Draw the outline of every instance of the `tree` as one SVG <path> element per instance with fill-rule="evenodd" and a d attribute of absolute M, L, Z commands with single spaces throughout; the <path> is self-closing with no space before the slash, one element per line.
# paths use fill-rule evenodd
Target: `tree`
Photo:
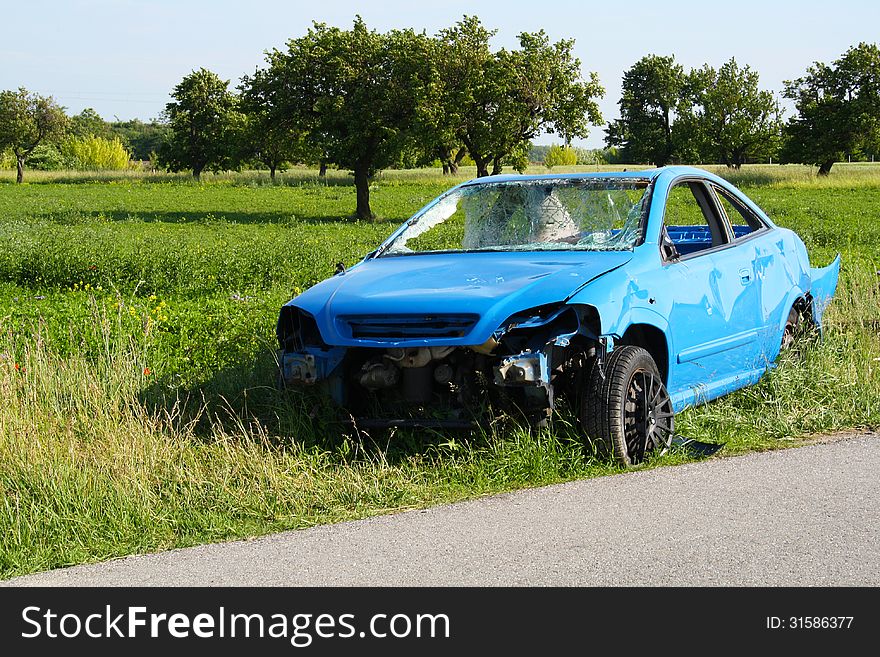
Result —
<path fill-rule="evenodd" d="M 16 91 L 0 91 L 0 151 L 9 148 L 15 156 L 17 165 L 17 183 L 23 182 L 24 170 L 27 159 L 34 150 L 43 143 L 59 138 L 63 135 L 67 120 L 63 110 L 52 98 L 30 93 L 24 87 Z"/>
<path fill-rule="evenodd" d="M 696 133 L 696 138 L 701 141 L 702 158 L 722 162 L 729 167 L 737 169 L 749 159 L 764 159 L 778 151 L 782 127 L 781 110 L 771 91 L 758 89 L 759 75 L 748 66 L 740 67 L 732 57 L 717 71 L 707 65 L 691 72 L 689 77 L 690 91 L 694 96 L 695 114 L 683 123 L 691 125 L 689 132 Z"/>
<path fill-rule="evenodd" d="M 71 136 L 84 138 L 91 137 L 100 137 L 106 139 L 112 139 L 113 135 L 110 127 L 94 109 L 90 108 L 86 108 L 80 114 L 70 117 L 67 131 Z"/>
<path fill-rule="evenodd" d="M 428 148 L 440 159 L 444 174 L 455 175 L 462 162 L 469 154 L 462 140 L 462 115 L 465 107 L 472 107 L 476 104 L 475 93 L 483 79 L 485 68 L 492 57 L 489 41 L 496 31 L 486 29 L 476 16 L 465 16 L 455 26 L 441 30 L 432 41 L 431 59 L 439 67 L 442 83 L 439 87 L 440 93 L 434 97 L 435 103 L 427 106 L 425 111 L 430 127 L 427 133 Z"/>
<path fill-rule="evenodd" d="M 109 124 L 111 135 L 118 137 L 131 152 L 133 160 L 150 160 L 152 155 L 161 149 L 169 134 L 168 126 L 155 120 L 145 122 L 138 119 L 133 119 L 126 121 L 115 121 Z"/>
<path fill-rule="evenodd" d="M 194 179 L 198 180 L 205 169 L 217 171 L 230 168 L 233 160 L 236 131 L 241 128 L 242 121 L 237 109 L 237 99 L 228 89 L 229 81 L 224 81 L 211 71 L 202 68 L 187 75 L 174 89 L 171 95 L 174 101 L 166 105 L 165 113 L 170 130 L 160 152 L 163 163 L 173 171 L 192 169 Z"/>
<path fill-rule="evenodd" d="M 370 206 L 370 179 L 377 172 L 400 160 L 404 152 L 423 139 L 423 112 L 437 83 L 431 63 L 431 45 L 428 38 L 411 30 L 393 30 L 384 34 L 369 29 L 361 18 L 357 17 L 348 31 L 315 22 L 304 37 L 289 40 L 286 52 L 275 50 L 268 54 L 266 105 L 270 120 L 303 130 L 309 137 L 309 148 L 314 152 L 326 154 L 326 161 L 353 172 L 356 191 L 356 217 L 369 220 L 374 216 Z"/>
<path fill-rule="evenodd" d="M 791 118 L 785 128 L 785 141 L 782 153 L 783 160 L 818 165 L 818 175 L 827 175 L 835 162 L 844 158 L 847 154 L 876 153 L 880 144 L 880 50 L 876 44 L 861 43 L 851 48 L 830 66 L 819 62 L 808 68 L 805 76 L 786 83 L 784 95 L 794 101 L 797 115 Z"/>
<path fill-rule="evenodd" d="M 488 175 L 491 164 L 493 173 L 500 173 L 504 159 L 515 155 L 520 161 L 528 151 L 528 142 L 544 132 L 557 133 L 567 141 L 588 135 L 588 125 L 601 123 L 602 119 L 595 99 L 605 94 L 594 72 L 587 81 L 582 78 L 580 61 L 572 55 L 574 40 L 564 40 L 551 44 L 544 31 L 519 34 L 519 49 L 491 52 L 488 41 L 494 33 L 483 27 L 478 18 L 466 16 L 453 27 L 440 31 L 436 40 L 442 84 L 438 110 L 434 116 L 440 130 L 464 145 L 476 164 L 478 177 Z"/>
<path fill-rule="evenodd" d="M 257 70 L 252 77 L 244 76 L 239 87 L 241 94 L 241 109 L 246 117 L 246 127 L 243 134 L 243 155 L 256 158 L 270 169 L 270 179 L 275 180 L 276 170 L 286 162 L 303 161 L 307 159 L 321 159 L 308 157 L 308 137 L 291 118 L 280 112 L 273 111 L 272 81 L 267 70 Z"/>
<path fill-rule="evenodd" d="M 629 162 L 650 162 L 657 166 L 663 166 L 680 158 L 680 143 L 689 133 L 676 130 L 674 124 L 676 113 L 684 109 L 686 78 L 683 67 L 675 63 L 674 58 L 650 54 L 637 61 L 624 75 L 622 86 L 623 90 L 619 104 L 621 117 L 609 123 L 606 133 L 606 145 L 621 147 L 623 159 Z"/>
<path fill-rule="evenodd" d="M 555 143 L 548 150 L 543 160 L 543 164 L 550 170 L 555 166 L 572 166 L 578 164 L 578 156 L 575 150 L 569 146 L 561 146 Z"/>

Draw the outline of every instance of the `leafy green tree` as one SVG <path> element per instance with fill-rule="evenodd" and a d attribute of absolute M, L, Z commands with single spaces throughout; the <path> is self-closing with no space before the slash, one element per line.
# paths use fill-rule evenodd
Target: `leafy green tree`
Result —
<path fill-rule="evenodd" d="M 683 118 L 683 124 L 688 126 L 687 131 L 699 141 L 702 159 L 719 161 L 732 168 L 738 169 L 749 159 L 764 159 L 776 153 L 779 147 L 782 127 L 781 110 L 772 92 L 758 89 L 759 75 L 747 65 L 742 67 L 732 58 L 717 70 L 707 65 L 689 73 L 689 88 L 694 100 L 693 116 Z"/>
<path fill-rule="evenodd" d="M 94 109 L 90 108 L 86 108 L 79 114 L 70 117 L 67 131 L 71 136 L 85 138 L 91 136 L 112 139 L 113 136 L 110 127 Z"/>
<path fill-rule="evenodd" d="M 640 59 L 624 74 L 622 86 L 623 91 L 619 104 L 621 117 L 609 123 L 606 133 L 606 145 L 620 147 L 622 157 L 629 162 L 650 162 L 660 167 L 679 159 L 681 149 L 680 142 L 686 139 L 689 133 L 676 130 L 675 123 L 676 113 L 686 109 L 682 105 L 685 101 L 686 76 L 682 65 L 676 64 L 673 56 L 660 56 L 651 54 Z"/>
<path fill-rule="evenodd" d="M 166 105 L 165 113 L 170 130 L 160 152 L 163 164 L 173 171 L 192 169 L 194 179 L 198 180 L 205 169 L 217 171 L 231 168 L 235 157 L 235 147 L 242 124 L 241 114 L 237 110 L 238 100 L 228 89 L 229 81 L 224 81 L 211 71 L 202 68 L 184 77 L 171 94 L 174 101 Z"/>
<path fill-rule="evenodd" d="M 543 163 L 549 170 L 556 166 L 572 166 L 578 164 L 578 156 L 575 150 L 569 146 L 562 146 L 554 143 L 548 150 L 544 158 Z"/>
<path fill-rule="evenodd" d="M 67 122 L 67 118 L 62 108 L 56 104 L 53 98 L 30 93 L 23 87 L 16 91 L 0 91 L 0 151 L 9 148 L 15 156 L 17 165 L 17 183 L 23 182 L 25 164 L 32 152 L 43 143 L 59 138 L 63 135 Z"/>
<path fill-rule="evenodd" d="M 844 55 L 830 65 L 817 62 L 808 68 L 805 76 L 786 83 L 784 95 L 794 101 L 797 115 L 791 118 L 785 128 L 785 140 L 782 155 L 784 161 L 818 165 L 818 175 L 827 175 L 835 162 L 844 159 L 847 154 L 877 153 L 880 142 L 880 50 L 876 44 L 861 43 L 848 49 Z"/>
<path fill-rule="evenodd" d="M 56 171 L 74 168 L 74 163 L 73 159 L 67 156 L 62 152 L 57 143 L 44 141 L 34 148 L 27 158 L 27 167 L 32 170 L 45 171 Z"/>
<path fill-rule="evenodd" d="M 431 51 L 429 56 L 433 66 L 438 68 L 441 81 L 429 103 L 423 103 L 424 124 L 427 128 L 421 138 L 430 157 L 440 160 L 444 175 L 457 175 L 459 166 L 472 160 L 461 138 L 459 109 L 468 104 L 474 104 L 473 93 L 476 81 L 481 79 L 483 67 L 492 56 L 488 42 L 495 32 L 484 28 L 477 17 L 465 17 L 456 26 L 442 30 L 430 43 Z"/>
<path fill-rule="evenodd" d="M 239 88 L 241 92 L 241 109 L 247 118 L 241 150 L 244 157 L 253 157 L 267 166 L 272 180 L 276 178 L 276 170 L 286 162 L 292 162 L 321 159 L 310 155 L 308 135 L 303 132 L 292 116 L 285 116 L 283 112 L 276 111 L 272 104 L 277 98 L 273 93 L 273 81 L 268 70 L 257 70 L 252 77 L 245 76 Z"/>
<path fill-rule="evenodd" d="M 517 162 L 527 157 L 529 141 L 544 132 L 559 134 L 567 141 L 588 135 L 588 125 L 601 123 L 602 119 L 595 99 L 605 94 L 594 72 L 587 81 L 581 77 L 580 62 L 572 53 L 574 42 L 566 39 L 552 44 L 543 31 L 519 34 L 519 49 L 491 51 L 489 41 L 494 32 L 486 29 L 476 17 L 465 17 L 454 26 L 441 31 L 437 37 L 437 58 L 442 82 L 438 108 L 433 117 L 439 129 L 465 146 L 476 164 L 478 177 L 488 175 L 491 164 L 493 173 L 500 173 L 504 159 L 516 155 Z"/>
<path fill-rule="evenodd" d="M 595 149 L 575 148 L 577 159 L 576 165 L 593 165 L 608 164 L 604 156 L 604 149 Z"/>
<path fill-rule="evenodd" d="M 154 159 L 150 156 L 159 151 L 169 135 L 169 128 L 166 124 L 153 120 L 146 122 L 136 119 L 125 121 L 115 121 L 109 124 L 110 138 L 117 136 L 131 153 L 132 159 L 144 161 Z"/>
<path fill-rule="evenodd" d="M 356 216 L 362 220 L 374 217 L 370 204 L 370 179 L 377 172 L 394 164 L 422 137 L 423 109 L 436 85 L 430 59 L 431 45 L 428 38 L 411 30 L 395 30 L 382 34 L 369 29 L 361 18 L 357 17 L 351 29 L 346 30 L 315 23 L 305 36 L 289 40 L 286 52 L 275 50 L 268 54 L 266 104 L 269 120 L 297 128 L 307 133 L 310 151 L 325 154 L 326 161 L 353 172 L 357 199 Z"/>

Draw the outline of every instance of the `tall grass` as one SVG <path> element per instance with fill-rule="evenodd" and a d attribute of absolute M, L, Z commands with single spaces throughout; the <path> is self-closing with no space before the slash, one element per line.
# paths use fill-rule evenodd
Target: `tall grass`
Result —
<path fill-rule="evenodd" d="M 516 428 L 503 438 L 483 435 L 456 438 L 442 435 L 384 437 L 352 436 L 318 429 L 304 401 L 264 386 L 253 386 L 238 400 L 177 392 L 169 395 L 153 387 L 148 333 L 132 336 L 124 312 L 97 304 L 92 309 L 91 338 L 102 346 L 96 355 L 57 354 L 51 338 L 38 333 L 28 340 L 8 334 L 1 341 L 0 390 L 6 403 L 0 417 L 0 570 L 2 576 L 127 554 L 346 519 L 518 487 L 608 471 L 608 464 L 591 465 L 574 436 L 530 435 Z M 259 374 L 271 381 L 266 362 Z"/>

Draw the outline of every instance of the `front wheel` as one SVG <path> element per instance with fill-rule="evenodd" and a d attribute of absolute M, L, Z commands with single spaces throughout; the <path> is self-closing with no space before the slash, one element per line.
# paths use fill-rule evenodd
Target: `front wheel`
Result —
<path fill-rule="evenodd" d="M 642 348 L 628 345 L 615 348 L 602 367 L 596 362 L 582 380 L 583 392 L 580 399 L 579 418 L 588 440 L 604 451 L 611 452 L 617 461 L 626 466 L 640 463 L 651 453 L 664 453 L 669 449 L 674 433 L 674 416 L 671 400 L 654 361 L 650 354 Z"/>

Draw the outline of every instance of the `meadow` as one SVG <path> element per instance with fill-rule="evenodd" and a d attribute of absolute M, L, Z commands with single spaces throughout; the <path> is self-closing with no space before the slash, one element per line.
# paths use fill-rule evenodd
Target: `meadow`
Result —
<path fill-rule="evenodd" d="M 326 523 L 619 471 L 584 448 L 570 418 L 562 414 L 550 429 L 532 433 L 504 421 L 480 433 L 399 432 L 349 435 L 321 427 L 322 408 L 313 400 L 275 390 L 274 329 L 279 307 L 297 293 L 333 273 L 335 263 L 354 264 L 414 211 L 455 182 L 433 170 L 385 173 L 372 183 L 372 202 L 379 219 L 367 223 L 350 220 L 356 198 L 349 176 L 337 171 L 321 182 L 313 171 L 293 170 L 272 184 L 264 173 L 204 176 L 202 183 L 164 174 L 28 173 L 29 184 L 14 185 L 3 171 L 0 181 L 0 577 L 109 558 Z M 808 167 L 754 166 L 735 172 L 714 169 L 738 184 L 780 225 L 795 229 L 804 239 L 814 265 L 825 265 L 840 251 L 844 262 L 837 297 L 826 315 L 824 340 L 787 355 L 758 385 L 679 415 L 679 430 L 686 436 L 724 444 L 723 455 L 794 445 L 821 433 L 880 424 L 880 166 L 836 164 L 830 177 L 818 179 Z M 640 467 L 674 464 L 694 457 L 675 451 Z"/>

